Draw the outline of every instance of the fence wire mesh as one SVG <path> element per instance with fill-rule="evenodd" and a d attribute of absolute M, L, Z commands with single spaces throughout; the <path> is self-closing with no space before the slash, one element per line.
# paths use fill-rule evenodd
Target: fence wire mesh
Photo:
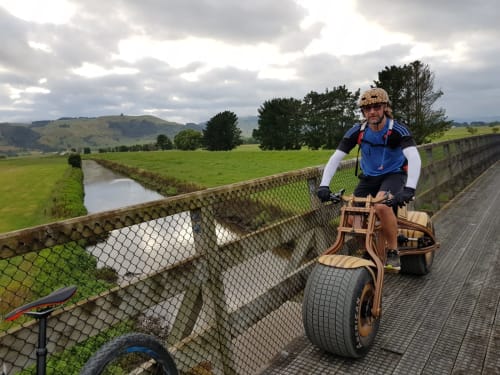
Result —
<path fill-rule="evenodd" d="M 77 374 L 89 357 L 103 344 L 112 338 L 130 331 L 147 333 L 159 338 L 172 355 L 180 372 L 187 374 L 258 374 L 286 344 L 303 334 L 301 304 L 304 285 L 316 259 L 335 239 L 335 225 L 339 210 L 337 206 L 320 204 L 315 195 L 321 173 L 320 167 L 302 170 L 193 193 L 0 235 L 0 311 L 2 315 L 19 306 L 41 297 L 62 286 L 73 285 L 78 287 L 76 296 L 51 316 L 48 323 L 48 374 Z M 451 197 L 455 192 L 457 181 L 471 179 L 498 159 L 499 137 L 481 138 L 465 147 L 456 141 L 452 146 L 433 145 L 420 149 L 424 161 L 422 206 L 435 200 L 431 194 L 448 183 Z M 10 374 L 35 372 L 36 322 L 27 316 L 10 323 L 0 322 L 0 365 L 4 364 Z M 343 163 L 336 176 L 333 188 L 346 187 L 351 194 L 356 182 L 353 172 L 354 161 Z M 437 163 L 445 163 L 448 178 L 433 177 Z M 455 165 L 466 153 L 471 160 Z"/>

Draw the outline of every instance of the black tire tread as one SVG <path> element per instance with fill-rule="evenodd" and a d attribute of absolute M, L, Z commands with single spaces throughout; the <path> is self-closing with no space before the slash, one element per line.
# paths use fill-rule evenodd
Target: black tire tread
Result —
<path fill-rule="evenodd" d="M 303 321 L 306 334 L 312 343 L 322 349 L 335 354 L 347 357 L 356 358 L 363 356 L 370 347 L 371 343 L 361 348 L 357 348 L 353 331 L 355 323 L 353 313 L 356 302 L 356 286 L 372 279 L 369 273 L 365 268 L 349 269 L 336 268 L 318 263 L 310 274 L 304 294 L 303 315 Z M 371 340 L 372 342 L 378 328 L 378 322 Z"/>
<path fill-rule="evenodd" d="M 153 336 L 141 333 L 129 333 L 118 337 L 105 344 L 89 359 L 81 370 L 80 375 L 96 375 L 101 374 L 107 364 L 114 359 L 120 356 L 125 349 L 139 345 L 148 348 L 157 354 L 159 359 L 156 361 L 162 363 L 166 370 L 165 375 L 178 375 L 178 371 L 172 357 L 159 341 Z"/>
<path fill-rule="evenodd" d="M 407 274 L 421 276 L 428 274 L 430 272 L 434 256 L 434 253 L 432 253 L 432 257 L 430 262 L 427 261 L 425 254 L 407 255 L 401 257 L 401 274 Z M 436 234 L 431 220 L 428 216 L 426 225 L 428 229 L 432 231 L 433 235 Z"/>

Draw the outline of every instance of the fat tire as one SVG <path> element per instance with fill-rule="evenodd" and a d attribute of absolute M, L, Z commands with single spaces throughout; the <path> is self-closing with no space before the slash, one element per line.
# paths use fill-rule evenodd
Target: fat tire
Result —
<path fill-rule="evenodd" d="M 328 352 L 345 357 L 359 358 L 365 355 L 372 345 L 378 330 L 380 320 L 371 316 L 371 306 L 373 302 L 373 294 L 371 298 L 371 304 L 367 307 L 365 295 L 365 303 L 360 302 L 364 290 L 369 287 L 373 292 L 373 278 L 366 268 L 347 269 L 337 268 L 318 263 L 309 276 L 304 293 L 303 314 L 303 322 L 306 335 L 314 345 Z M 364 332 L 361 336 L 359 326 L 361 311 L 368 311 L 371 320 L 367 333 L 365 324 Z"/>
<path fill-rule="evenodd" d="M 424 254 L 418 254 L 401 256 L 400 260 L 401 262 L 401 266 L 400 273 L 405 274 L 409 274 L 419 276 L 427 275 L 430 271 L 433 263 L 435 250 Z M 434 227 L 430 218 L 428 216 L 426 226 L 430 230 L 435 238 L 435 232 Z"/>
<path fill-rule="evenodd" d="M 106 374 L 106 368 L 115 360 L 132 354 L 130 353 L 140 353 L 150 359 L 154 359 L 159 366 L 158 370 L 155 374 L 172 375 L 178 375 L 178 371 L 172 357 L 159 341 L 153 336 L 140 333 L 130 333 L 118 337 L 105 344 L 89 359 L 81 370 L 80 375 L 95 375 Z"/>

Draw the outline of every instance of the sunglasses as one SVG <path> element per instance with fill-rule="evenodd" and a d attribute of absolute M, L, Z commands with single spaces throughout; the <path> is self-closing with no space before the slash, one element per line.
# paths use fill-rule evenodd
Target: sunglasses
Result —
<path fill-rule="evenodd" d="M 373 110 L 377 111 L 381 109 L 383 105 L 382 103 L 375 103 L 377 104 L 366 105 L 362 107 L 362 110 L 368 112 L 372 109 L 375 109 Z"/>

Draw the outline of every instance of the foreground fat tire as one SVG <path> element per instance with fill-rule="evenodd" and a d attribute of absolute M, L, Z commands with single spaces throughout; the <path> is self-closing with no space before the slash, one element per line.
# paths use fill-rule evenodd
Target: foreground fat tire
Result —
<path fill-rule="evenodd" d="M 401 265 L 400 273 L 421 276 L 428 274 L 430 271 L 433 263 L 435 250 L 423 254 L 407 255 L 400 257 Z M 421 232 L 411 231 L 413 233 L 408 237 L 418 236 L 418 241 L 412 246 L 419 247 L 424 247 L 432 244 L 433 240 L 427 235 Z M 421 221 L 425 221 L 420 225 L 425 225 L 431 232 L 435 239 L 435 231 L 430 217 L 425 213 L 420 213 L 422 217 Z"/>
<path fill-rule="evenodd" d="M 306 335 L 313 344 L 324 350 L 344 357 L 357 358 L 362 357 L 370 348 L 378 331 L 379 319 L 372 317 L 372 310 L 374 295 L 374 284 L 370 273 L 365 267 L 350 269 L 337 268 L 318 263 L 314 268 L 306 284 L 303 307 L 303 321 Z"/>
<path fill-rule="evenodd" d="M 152 336 L 140 333 L 130 333 L 116 338 L 102 346 L 87 362 L 83 369 L 81 370 L 80 375 L 121 374 L 126 374 L 135 373 L 140 369 L 142 374 L 150 374 L 177 375 L 178 373 L 175 363 L 171 356 L 159 341 Z"/>

